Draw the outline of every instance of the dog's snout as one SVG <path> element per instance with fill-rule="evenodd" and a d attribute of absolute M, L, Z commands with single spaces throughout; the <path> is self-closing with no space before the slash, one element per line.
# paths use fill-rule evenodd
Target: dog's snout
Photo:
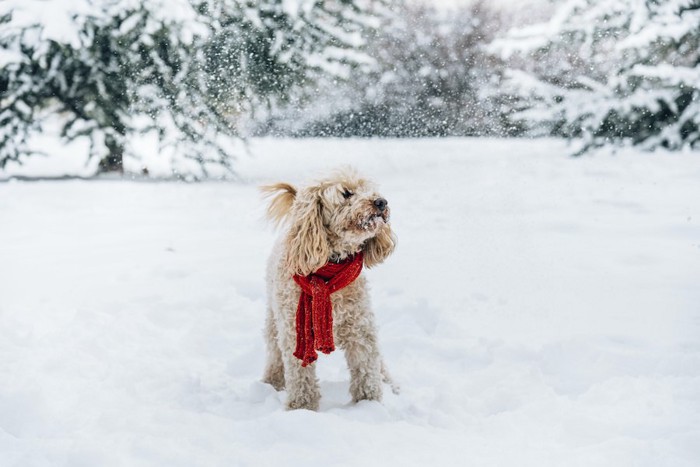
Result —
<path fill-rule="evenodd" d="M 388 203 L 386 199 L 382 198 L 377 198 L 379 199 L 374 200 L 374 206 L 381 212 L 383 212 L 386 208 Z"/>

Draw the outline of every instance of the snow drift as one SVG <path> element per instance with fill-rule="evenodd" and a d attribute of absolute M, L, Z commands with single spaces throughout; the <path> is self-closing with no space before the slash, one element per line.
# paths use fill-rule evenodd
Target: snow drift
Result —
<path fill-rule="evenodd" d="M 98 181 L 0 183 L 0 466 L 194 466 L 336 465 L 691 466 L 700 458 L 700 348 L 698 344 L 700 288 L 700 167 L 696 155 L 627 154 L 571 160 L 561 142 L 449 139 L 412 141 L 254 140 L 251 157 L 240 161 L 241 182 L 199 184 Z M 350 163 L 378 181 L 391 204 L 400 247 L 388 262 L 369 273 L 384 357 L 403 390 L 399 397 L 386 390 L 384 403 L 350 404 L 347 370 L 339 353 L 319 358 L 323 398 L 319 413 L 283 411 L 284 395 L 259 382 L 263 365 L 264 263 L 275 234 L 261 221 L 263 206 L 255 186 L 273 180 L 299 181 L 325 168 Z"/>

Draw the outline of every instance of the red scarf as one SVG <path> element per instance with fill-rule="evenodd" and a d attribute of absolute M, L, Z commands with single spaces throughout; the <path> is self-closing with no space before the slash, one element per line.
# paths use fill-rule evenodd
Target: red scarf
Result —
<path fill-rule="evenodd" d="M 334 350 L 332 307 L 330 294 L 345 287 L 354 281 L 359 275 L 363 266 L 363 253 L 359 253 L 339 263 L 329 262 L 313 273 L 306 276 L 294 275 L 293 279 L 301 288 L 301 294 L 299 300 L 296 319 L 297 345 L 294 355 L 301 360 L 304 367 L 317 360 L 318 356 L 316 350 L 328 354 Z"/>

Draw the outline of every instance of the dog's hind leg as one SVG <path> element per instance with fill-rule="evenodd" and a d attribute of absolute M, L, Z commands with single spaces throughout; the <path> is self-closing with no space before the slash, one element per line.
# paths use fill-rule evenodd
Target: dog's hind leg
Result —
<path fill-rule="evenodd" d="M 387 368 L 386 364 L 382 358 L 380 364 L 382 379 L 382 381 L 390 386 L 392 393 L 397 395 L 400 394 L 400 385 L 395 382 Z"/>
<path fill-rule="evenodd" d="M 278 335 L 271 308 L 268 307 L 264 336 L 266 341 L 267 349 L 267 360 L 262 381 L 271 384 L 275 389 L 279 391 L 285 388 L 284 366 L 278 340 Z"/>

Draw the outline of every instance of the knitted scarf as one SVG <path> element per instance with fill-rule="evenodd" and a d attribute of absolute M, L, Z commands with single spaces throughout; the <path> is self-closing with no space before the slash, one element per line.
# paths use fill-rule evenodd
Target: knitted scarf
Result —
<path fill-rule="evenodd" d="M 352 283 L 359 275 L 363 266 L 363 253 L 359 253 L 339 263 L 329 262 L 313 273 L 306 276 L 294 275 L 293 279 L 300 286 L 301 290 L 297 311 L 296 322 L 297 344 L 294 356 L 301 360 L 304 367 L 317 360 L 318 356 L 316 350 L 328 354 L 334 350 L 332 307 L 330 295 Z"/>

